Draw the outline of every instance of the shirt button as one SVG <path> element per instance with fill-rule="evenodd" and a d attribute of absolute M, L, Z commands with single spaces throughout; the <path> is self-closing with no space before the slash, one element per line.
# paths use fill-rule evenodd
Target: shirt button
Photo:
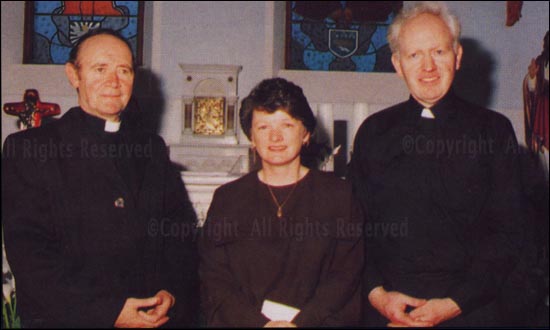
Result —
<path fill-rule="evenodd" d="M 114 206 L 117 208 L 124 208 L 124 199 L 121 197 L 117 198 L 114 202 Z"/>

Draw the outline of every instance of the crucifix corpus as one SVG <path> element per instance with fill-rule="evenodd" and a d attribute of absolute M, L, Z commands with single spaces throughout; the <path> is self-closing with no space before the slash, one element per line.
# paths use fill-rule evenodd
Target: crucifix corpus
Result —
<path fill-rule="evenodd" d="M 38 91 L 34 89 L 26 89 L 22 102 L 6 103 L 3 107 L 4 112 L 10 115 L 18 116 L 20 120 L 20 129 L 25 129 L 33 127 L 40 127 L 43 118 L 57 115 L 61 113 L 60 107 L 58 104 L 54 103 L 41 102 L 40 100 Z"/>

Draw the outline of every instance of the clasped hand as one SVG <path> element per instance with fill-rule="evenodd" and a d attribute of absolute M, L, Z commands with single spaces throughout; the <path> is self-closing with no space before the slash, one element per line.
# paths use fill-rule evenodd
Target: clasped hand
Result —
<path fill-rule="evenodd" d="M 373 307 L 377 309 L 380 313 L 390 321 L 388 327 L 432 327 L 437 325 L 444 321 L 451 319 L 459 315 L 461 311 L 458 305 L 450 298 L 436 299 L 421 299 L 413 297 L 394 291 L 387 292 L 381 287 L 377 287 L 371 291 L 368 298 Z M 405 312 L 408 306 L 415 308 L 409 313 Z"/>
<path fill-rule="evenodd" d="M 288 321 L 278 320 L 280 321 L 270 321 L 264 325 L 264 328 L 295 328 L 297 327 L 295 324 Z"/>
<path fill-rule="evenodd" d="M 175 302 L 175 298 L 168 292 L 164 290 L 160 290 L 155 296 L 148 298 L 144 298 L 140 299 L 136 298 L 128 298 L 125 303 L 115 323 L 115 327 L 128 328 L 126 327 L 141 328 L 156 328 L 166 323 L 170 318 L 166 315 Z"/>

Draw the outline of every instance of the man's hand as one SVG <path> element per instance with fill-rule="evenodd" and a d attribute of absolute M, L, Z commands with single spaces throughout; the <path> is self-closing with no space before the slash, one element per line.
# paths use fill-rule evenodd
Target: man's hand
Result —
<path fill-rule="evenodd" d="M 409 313 L 409 316 L 416 321 L 421 322 L 430 322 L 435 326 L 445 321 L 453 318 L 461 314 L 461 310 L 459 306 L 450 298 L 445 298 L 443 299 L 432 299 L 428 300 L 425 304 L 415 309 Z"/>
<path fill-rule="evenodd" d="M 155 307 L 162 303 L 161 298 L 157 296 L 143 299 L 132 298 L 128 298 L 125 303 L 118 317 L 115 322 L 114 326 L 124 328 L 155 328 L 162 325 L 168 321 L 168 317 L 166 316 L 158 318 L 156 315 L 149 315 L 139 309 L 151 308 L 155 310 Z"/>
<path fill-rule="evenodd" d="M 422 306 L 427 303 L 425 299 L 420 299 L 408 296 L 399 292 L 394 291 L 386 292 L 383 287 L 380 286 L 373 289 L 369 294 L 368 298 L 372 306 L 380 312 L 385 317 L 391 322 L 387 326 L 401 326 L 424 327 L 429 327 L 434 325 L 428 321 L 422 321 L 413 319 L 410 315 L 405 312 L 407 306 L 418 307 Z"/>
<path fill-rule="evenodd" d="M 160 290 L 154 297 L 158 298 L 159 300 L 158 304 L 154 306 L 146 311 L 139 311 L 139 313 L 143 318 L 152 322 L 156 322 L 166 316 L 170 308 L 175 304 L 175 300 L 174 296 L 169 293 L 168 291 L 164 290 Z"/>

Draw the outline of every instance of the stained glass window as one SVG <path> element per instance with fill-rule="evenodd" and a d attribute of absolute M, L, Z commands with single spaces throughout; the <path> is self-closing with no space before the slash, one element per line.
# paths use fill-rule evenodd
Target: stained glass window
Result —
<path fill-rule="evenodd" d="M 71 49 L 78 39 L 90 29 L 103 28 L 110 28 L 117 31 L 128 40 L 132 48 L 137 64 L 141 64 L 141 52 L 143 17 L 143 3 L 139 1 L 26 1 L 25 36 L 24 63 L 37 64 L 63 64 L 67 61 Z"/>
<path fill-rule="evenodd" d="M 386 38 L 387 28 L 402 6 L 403 1 L 287 1 L 287 27 L 286 68 L 298 70 L 374 72 L 395 72 L 391 63 L 391 53 Z"/>

